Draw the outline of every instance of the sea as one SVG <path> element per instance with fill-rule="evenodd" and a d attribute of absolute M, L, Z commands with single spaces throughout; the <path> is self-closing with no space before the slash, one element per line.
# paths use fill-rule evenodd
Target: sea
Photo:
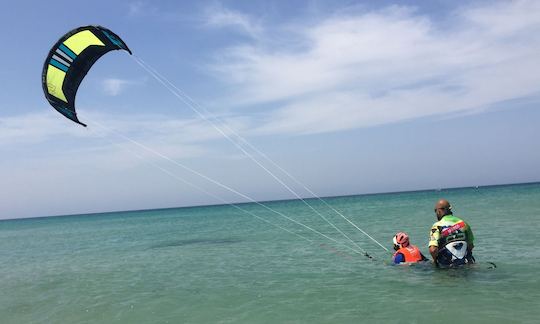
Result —
<path fill-rule="evenodd" d="M 0 221 L 0 323 L 372 323 L 540 323 L 540 207 L 540 183 L 336 197 L 320 199 L 279 201 L 263 203 L 149 210 Z M 469 222 L 475 234 L 476 266 L 457 269 L 436 269 L 432 265 L 392 266 L 391 261 L 392 237 L 397 231 L 405 231 L 426 256 L 429 230 L 436 219 L 432 208 L 440 197 L 452 202 L 454 214 Z"/>

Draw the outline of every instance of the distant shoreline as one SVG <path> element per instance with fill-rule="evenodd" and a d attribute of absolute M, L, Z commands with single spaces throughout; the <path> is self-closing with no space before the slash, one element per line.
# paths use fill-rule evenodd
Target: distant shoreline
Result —
<path fill-rule="evenodd" d="M 381 195 L 389 195 L 426 192 L 441 191 L 439 192 L 467 189 L 476 189 L 515 186 L 538 185 L 540 181 L 532 181 L 532 182 L 497 184 L 443 188 L 435 188 L 412 190 L 368 193 L 331 196 L 311 197 L 302 197 L 303 200 L 307 200 L 330 199 L 339 198 Z M 0 219 L 0 222 L 5 221 L 12 221 L 38 219 L 42 219 L 62 217 L 95 216 L 116 213 L 134 213 L 150 211 L 154 211 L 178 209 L 185 209 L 210 207 L 218 207 L 232 205 L 243 205 L 252 204 L 255 202 L 232 202 L 227 204 L 216 204 L 198 205 L 174 207 L 155 208 L 128 210 L 118 210 L 99 212 L 75 214 L 54 215 L 14 218 Z M 258 203 L 275 203 L 300 200 L 297 198 L 292 198 L 290 199 L 282 199 L 258 201 Z"/>

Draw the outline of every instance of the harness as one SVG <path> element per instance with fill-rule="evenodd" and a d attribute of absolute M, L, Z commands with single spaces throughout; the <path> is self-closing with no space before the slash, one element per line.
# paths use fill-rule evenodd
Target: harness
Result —
<path fill-rule="evenodd" d="M 438 226 L 437 228 L 440 234 L 438 241 L 438 246 L 440 247 L 437 258 L 437 263 L 444 266 L 457 266 L 469 263 L 474 263 L 474 259 L 468 248 L 468 238 L 466 233 L 467 225 L 463 220 L 460 220 L 449 226 Z"/>

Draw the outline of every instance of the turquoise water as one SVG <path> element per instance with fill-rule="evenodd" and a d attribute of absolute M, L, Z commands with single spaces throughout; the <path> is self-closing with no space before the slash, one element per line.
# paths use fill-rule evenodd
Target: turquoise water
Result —
<path fill-rule="evenodd" d="M 435 220 L 433 205 L 442 196 L 453 202 L 455 214 L 470 222 L 476 236 L 475 253 L 479 266 L 471 269 L 437 270 L 430 267 L 400 267 L 387 265 L 389 254 L 319 202 L 309 202 L 377 259 L 371 260 L 256 205 L 246 204 L 241 207 L 282 227 L 302 235 L 305 239 L 268 224 L 230 206 L 219 206 L 0 221 L 0 323 L 373 323 L 449 323 L 460 322 L 491 323 L 538 323 L 540 315 L 540 252 L 536 246 L 540 227 L 540 184 L 520 185 L 330 198 L 326 201 L 390 249 L 391 239 L 395 231 L 406 231 L 426 255 L 428 231 Z M 269 207 L 301 222 L 332 238 L 343 240 L 333 228 L 299 201 L 267 202 Z M 498 269 L 487 269 L 487 261 L 496 262 Z"/>

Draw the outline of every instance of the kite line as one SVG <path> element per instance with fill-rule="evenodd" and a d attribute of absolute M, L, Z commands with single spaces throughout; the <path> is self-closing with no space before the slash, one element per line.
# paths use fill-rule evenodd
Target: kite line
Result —
<path fill-rule="evenodd" d="M 313 196 L 358 230 L 387 252 L 391 252 L 387 248 L 366 232 L 354 223 L 348 218 L 311 190 L 265 154 L 258 149 L 246 139 L 215 117 L 184 92 L 177 87 L 165 77 L 136 55 L 132 55 L 133 60 L 175 96 L 179 99 L 201 118 L 209 123 L 218 132 L 229 141 L 247 157 L 251 160 L 285 188 L 304 204 L 335 229 L 358 248 L 361 249 L 359 245 L 334 224 L 330 221 L 284 182 L 258 160 L 214 122 L 214 120 L 218 121 L 225 128 L 243 143 L 262 157 L 296 183 L 301 186 Z M 213 117 L 208 119 L 207 115 Z M 206 114 L 201 113 L 202 109 Z"/>
<path fill-rule="evenodd" d="M 137 146 L 148 152 L 153 154 L 178 166 L 185 170 L 202 178 L 245 199 L 265 209 L 313 232 L 358 254 L 361 254 L 371 259 L 373 258 L 364 250 L 361 247 L 357 246 L 358 249 L 353 248 L 348 245 L 333 238 L 278 211 L 240 192 L 189 167 L 141 143 L 103 125 L 93 120 L 92 123 L 107 131 L 112 133 Z M 176 179 L 220 201 L 269 224 L 279 228 L 313 243 L 311 239 L 273 223 L 235 204 L 226 201 L 222 198 L 178 176 L 166 169 L 153 162 L 149 162 L 155 167 Z M 109 140 L 113 145 L 118 146 L 129 151 L 140 159 L 144 158 L 132 151 L 125 148 L 120 145 Z"/>
<path fill-rule="evenodd" d="M 101 26 L 83 26 L 74 29 L 62 36 L 50 50 L 43 67 L 42 78 L 43 90 L 46 98 L 53 108 L 70 120 L 81 125 L 87 126 L 78 119 L 75 107 L 75 97 L 80 84 L 91 67 L 100 57 L 113 50 L 123 50 L 132 55 L 131 51 L 123 40 L 111 30 Z M 365 255 L 371 258 L 358 244 L 303 198 L 255 157 L 248 150 L 256 153 L 268 163 L 283 173 L 291 180 L 302 187 L 329 208 L 381 247 L 387 251 L 385 247 L 351 221 L 340 212 L 314 193 L 285 170 L 232 129 L 227 124 L 211 114 L 140 58 L 132 56 L 134 60 L 154 78 L 229 141 L 246 156 L 286 189 L 351 243 L 355 249 L 287 216 L 243 194 L 152 149 L 119 133 L 114 132 L 119 136 L 135 145 L 192 173 L 247 200 L 259 205 L 313 232 L 357 252 L 362 251 Z M 153 162 L 154 166 L 177 179 L 193 187 L 194 185 L 189 183 Z M 202 191 L 211 196 L 230 205 L 237 207 L 208 192 Z M 300 234 L 282 228 L 288 232 L 298 235 Z M 102 130 L 107 127 L 101 125 Z"/>

